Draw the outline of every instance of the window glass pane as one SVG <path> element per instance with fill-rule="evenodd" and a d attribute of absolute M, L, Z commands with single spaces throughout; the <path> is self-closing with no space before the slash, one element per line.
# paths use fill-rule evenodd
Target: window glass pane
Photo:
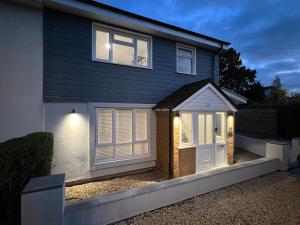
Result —
<path fill-rule="evenodd" d="M 104 146 L 102 147 L 97 147 L 96 150 L 96 160 L 106 159 L 113 158 L 113 146 Z"/>
<path fill-rule="evenodd" d="M 106 109 L 108 110 L 102 110 L 98 112 L 98 144 L 101 144 L 112 143 L 112 110 Z"/>
<path fill-rule="evenodd" d="M 206 144 L 211 144 L 213 141 L 213 118 L 212 114 L 206 114 L 206 137 L 205 141 L 206 139 Z"/>
<path fill-rule="evenodd" d="M 147 154 L 148 152 L 148 142 L 141 142 L 143 143 L 138 143 L 134 144 L 134 154 L 139 155 L 143 154 Z"/>
<path fill-rule="evenodd" d="M 178 56 L 177 63 L 178 63 L 177 67 L 178 65 L 178 72 L 189 74 L 192 74 L 192 58 L 187 58 Z"/>
<path fill-rule="evenodd" d="M 225 113 L 223 113 L 219 112 L 221 113 L 216 113 L 216 141 L 217 143 L 222 142 L 226 141 L 225 140 Z"/>
<path fill-rule="evenodd" d="M 136 116 L 136 140 L 138 141 L 143 140 L 147 140 L 147 111 L 137 110 L 135 114 Z"/>
<path fill-rule="evenodd" d="M 116 157 L 118 157 L 131 156 L 132 154 L 132 144 L 123 144 L 121 145 L 116 145 Z"/>
<path fill-rule="evenodd" d="M 148 41 L 142 40 L 137 40 L 137 63 L 140 65 L 147 66 L 148 64 Z"/>
<path fill-rule="evenodd" d="M 190 113 L 182 113 L 181 118 L 181 142 L 184 143 L 192 143 L 192 114 Z"/>
<path fill-rule="evenodd" d="M 125 42 L 129 43 L 133 43 L 133 38 L 126 36 L 118 34 L 114 34 L 114 40 L 122 41 Z"/>
<path fill-rule="evenodd" d="M 178 48 L 178 54 L 181 56 L 192 57 L 193 55 L 193 51 L 191 50 L 189 50 Z"/>
<path fill-rule="evenodd" d="M 204 144 L 205 144 L 205 115 L 203 114 L 198 114 L 198 143 L 199 145 Z"/>
<path fill-rule="evenodd" d="M 130 65 L 134 65 L 134 49 L 133 47 L 117 44 L 114 43 L 113 46 L 113 50 L 112 48 L 113 54 L 113 62 L 116 63 Z"/>
<path fill-rule="evenodd" d="M 127 143 L 132 142 L 132 110 L 116 110 L 116 127 L 115 131 L 116 135 L 116 143 Z"/>
<path fill-rule="evenodd" d="M 109 60 L 109 52 L 110 48 L 109 39 L 109 32 L 98 30 L 96 32 L 96 58 L 105 60 Z"/>

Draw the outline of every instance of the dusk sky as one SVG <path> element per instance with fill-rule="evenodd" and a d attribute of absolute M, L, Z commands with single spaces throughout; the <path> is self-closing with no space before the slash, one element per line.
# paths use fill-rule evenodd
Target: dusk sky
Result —
<path fill-rule="evenodd" d="M 101 0 L 100 2 L 157 20 L 198 32 L 207 35 L 231 42 L 231 47 L 235 48 L 241 53 L 244 64 L 252 69 L 256 69 L 258 73 L 258 78 L 265 86 L 269 85 L 275 75 L 279 75 L 284 86 L 290 91 L 294 90 L 300 92 L 300 0 L 290 0 L 286 1 L 280 0 L 250 0 L 246 1 L 230 0 L 142 0 Z"/>

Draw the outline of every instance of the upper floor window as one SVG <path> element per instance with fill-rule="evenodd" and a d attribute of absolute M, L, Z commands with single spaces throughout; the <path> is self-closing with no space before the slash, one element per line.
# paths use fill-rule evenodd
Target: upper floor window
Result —
<path fill-rule="evenodd" d="M 106 26 L 102 26 L 94 24 L 93 27 L 93 59 L 99 61 L 140 67 L 151 68 L 152 53 L 151 48 L 151 37 L 119 29 L 113 28 Z"/>
<path fill-rule="evenodd" d="M 177 56 L 177 72 L 187 74 L 195 75 L 196 73 L 196 48 L 193 47 L 180 44 L 177 44 L 177 50 L 176 48 Z"/>

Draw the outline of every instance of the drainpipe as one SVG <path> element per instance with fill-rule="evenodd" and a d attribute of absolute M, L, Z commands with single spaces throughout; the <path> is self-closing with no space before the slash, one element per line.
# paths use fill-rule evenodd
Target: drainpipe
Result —
<path fill-rule="evenodd" d="M 215 82 L 215 58 L 223 49 L 223 43 L 221 43 L 221 47 L 220 48 L 216 53 L 213 58 L 212 63 L 212 69 L 213 67 L 212 72 L 212 82 Z"/>
<path fill-rule="evenodd" d="M 173 127 L 172 114 L 172 110 L 173 109 L 169 108 L 169 161 L 168 159 L 169 163 L 169 178 L 172 178 L 172 165 L 173 161 L 172 163 L 173 153 Z"/>

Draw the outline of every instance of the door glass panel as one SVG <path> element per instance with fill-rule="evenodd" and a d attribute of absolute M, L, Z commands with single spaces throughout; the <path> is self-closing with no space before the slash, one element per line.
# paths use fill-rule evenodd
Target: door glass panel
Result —
<path fill-rule="evenodd" d="M 225 113 L 221 112 L 217 112 L 219 113 L 216 113 L 216 142 L 219 143 L 224 143 L 225 141 Z"/>
<path fill-rule="evenodd" d="M 203 114 L 199 114 L 198 117 L 198 144 L 200 145 L 205 144 L 205 115 Z"/>
<path fill-rule="evenodd" d="M 206 144 L 212 144 L 213 142 L 213 118 L 212 114 L 206 114 L 206 136 L 205 140 Z"/>

